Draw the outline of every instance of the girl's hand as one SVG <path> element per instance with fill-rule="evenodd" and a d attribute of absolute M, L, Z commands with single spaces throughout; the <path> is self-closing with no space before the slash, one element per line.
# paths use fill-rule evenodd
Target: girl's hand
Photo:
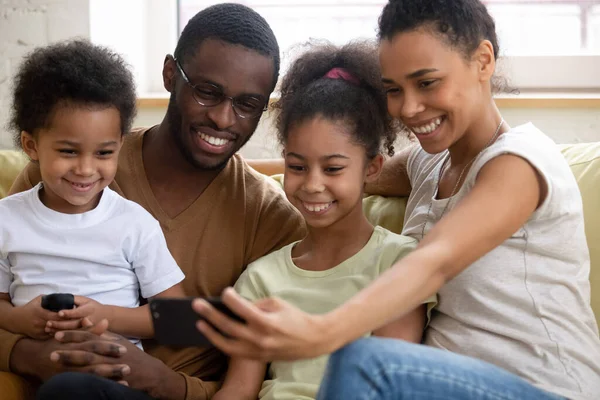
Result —
<path fill-rule="evenodd" d="M 245 320 L 246 324 L 234 321 L 215 309 L 203 299 L 196 299 L 193 304 L 193 309 L 208 321 L 199 321 L 197 327 L 215 346 L 231 356 L 266 361 L 311 358 L 331 352 L 341 345 L 327 317 L 322 315 L 310 315 L 284 301 L 274 298 L 263 299 L 253 304 L 236 293 L 231 287 L 223 292 L 222 301 L 235 313 Z"/>
<path fill-rule="evenodd" d="M 80 329 L 82 326 L 82 320 L 86 319 L 94 325 L 104 319 L 105 319 L 110 323 L 112 315 L 110 306 L 103 305 L 96 301 L 83 296 L 74 296 L 74 300 L 76 308 L 69 310 L 62 310 L 58 312 L 58 316 L 63 320 L 59 321 L 48 321 L 46 327 L 46 331 L 52 333 L 59 331 Z"/>

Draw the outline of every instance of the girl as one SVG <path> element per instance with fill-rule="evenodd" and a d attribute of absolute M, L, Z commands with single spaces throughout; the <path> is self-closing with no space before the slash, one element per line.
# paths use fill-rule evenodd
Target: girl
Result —
<path fill-rule="evenodd" d="M 420 143 L 392 160 L 393 174 L 382 177 L 382 187 L 392 187 L 396 196 L 410 193 L 403 232 L 421 241 L 418 248 L 345 304 L 324 315 L 310 315 L 280 300 L 265 300 L 253 306 L 228 289 L 223 301 L 249 323 L 245 326 L 226 319 L 199 300 L 196 309 L 230 337 L 221 336 L 204 324 L 199 327 L 223 350 L 233 355 L 266 359 L 293 359 L 311 357 L 338 349 L 362 335 L 404 315 L 437 290 L 440 301 L 424 338 L 427 347 L 380 339 L 363 339 L 333 354 L 320 398 L 459 399 L 596 399 L 600 391 L 600 339 L 590 304 L 589 256 L 585 238 L 581 198 L 575 178 L 554 143 L 531 124 L 510 128 L 494 104 L 492 80 L 499 51 L 494 22 L 480 0 L 398 0 L 387 3 L 379 20 L 380 62 L 390 113 L 414 133 Z"/>
<path fill-rule="evenodd" d="M 48 339 L 58 330 L 78 328 L 85 317 L 94 324 L 107 319 L 111 331 L 133 338 L 153 337 L 153 330 L 147 306 L 139 306 L 139 293 L 145 298 L 184 295 L 178 284 L 183 278 L 183 274 L 170 254 L 158 222 L 140 206 L 123 198 L 108 188 L 115 176 L 123 135 L 129 131 L 135 112 L 136 95 L 132 76 L 121 57 L 107 49 L 82 41 L 72 41 L 37 49 L 26 58 L 16 77 L 11 125 L 17 133 L 16 141 L 31 159 L 40 165 L 42 182 L 30 190 L 0 200 L 0 328 L 37 339 Z M 74 294 L 76 309 L 54 312 L 41 308 L 41 295 L 64 291 Z"/>
<path fill-rule="evenodd" d="M 391 153 L 395 130 L 386 111 L 385 95 L 382 90 L 375 48 L 367 43 L 355 43 L 340 48 L 330 45 L 316 46 L 296 60 L 282 83 L 281 97 L 275 106 L 280 110 L 277 125 L 280 141 L 284 147 L 285 164 L 284 189 L 288 199 L 304 216 L 308 229 L 307 237 L 258 260 L 249 266 L 236 283 L 236 289 L 240 295 L 253 300 L 274 296 L 289 301 L 306 312 L 324 314 L 342 304 L 416 246 L 416 241 L 369 224 L 362 210 L 363 189 L 366 182 L 372 182 L 380 173 L 383 157 L 379 154 L 383 140 Z M 214 399 L 276 399 L 314 399 L 328 356 L 294 362 L 273 362 L 270 366 L 267 380 L 263 384 L 266 366 L 265 362 L 233 358 L 224 385 Z M 418 305 L 404 316 L 374 331 L 373 335 L 398 338 L 417 343 L 421 341 L 426 318 L 426 305 Z"/>

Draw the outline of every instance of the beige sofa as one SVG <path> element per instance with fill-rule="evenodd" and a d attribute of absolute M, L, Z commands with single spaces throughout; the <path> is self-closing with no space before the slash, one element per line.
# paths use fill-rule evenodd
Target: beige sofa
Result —
<path fill-rule="evenodd" d="M 600 325 L 600 142 L 584 144 L 561 145 L 562 153 L 568 161 L 579 184 L 583 199 L 587 239 L 591 257 L 591 273 L 590 278 L 592 290 L 592 306 Z M 371 222 L 382 226 L 395 232 L 401 231 L 406 201 L 404 198 L 386 198 L 375 196 L 364 199 L 364 209 Z M 20 153 L 8 151 L 0 151 L 0 198 L 5 196 L 12 182 L 20 170 L 27 163 L 25 157 Z M 20 378 L 10 373 L 0 373 L 0 396 L 2 400 L 23 400 L 32 395 L 24 381 Z"/>

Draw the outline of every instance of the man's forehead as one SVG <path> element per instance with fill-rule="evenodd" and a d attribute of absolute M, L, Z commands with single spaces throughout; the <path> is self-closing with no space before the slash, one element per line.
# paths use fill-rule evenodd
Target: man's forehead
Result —
<path fill-rule="evenodd" d="M 229 43 L 218 39 L 209 38 L 202 41 L 197 47 L 194 53 L 185 60 L 185 70 L 192 83 L 197 83 L 202 80 L 217 84 L 227 90 L 239 92 L 260 94 L 268 96 L 273 86 L 274 72 L 274 62 L 272 58 L 241 45 Z"/>

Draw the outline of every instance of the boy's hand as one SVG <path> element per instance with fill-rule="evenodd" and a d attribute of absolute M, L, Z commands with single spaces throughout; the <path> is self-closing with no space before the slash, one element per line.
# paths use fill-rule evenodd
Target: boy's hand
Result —
<path fill-rule="evenodd" d="M 35 298 L 25 305 L 20 307 L 15 307 L 14 320 L 14 324 L 16 329 L 16 333 L 19 333 L 35 339 L 45 340 L 51 337 L 45 329 L 48 322 L 51 321 L 58 321 L 60 318 L 56 312 L 45 310 L 41 305 L 41 300 L 42 296 L 40 295 Z"/>
<path fill-rule="evenodd" d="M 81 329 L 83 319 L 86 319 L 94 325 L 104 319 L 105 319 L 110 323 L 112 316 L 111 307 L 102 304 L 89 298 L 82 296 L 74 296 L 74 300 L 76 308 L 69 310 L 62 310 L 58 312 L 59 321 L 48 321 L 45 332 L 54 333 L 58 331 Z"/>

